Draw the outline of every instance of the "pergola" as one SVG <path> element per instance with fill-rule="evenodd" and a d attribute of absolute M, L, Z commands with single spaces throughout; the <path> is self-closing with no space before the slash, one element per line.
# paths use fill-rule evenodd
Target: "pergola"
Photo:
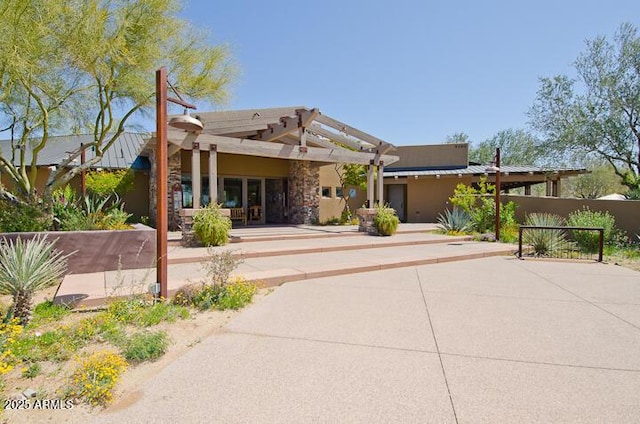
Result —
<path fill-rule="evenodd" d="M 397 161 L 398 157 L 386 153 L 396 148 L 391 144 L 323 114 L 316 108 L 301 107 L 291 107 L 200 113 L 196 116 L 205 126 L 199 134 L 172 130 L 168 131 L 169 156 L 181 150 L 191 150 L 192 172 L 197 176 L 200 172 L 200 151 L 209 151 L 209 178 L 211 202 L 217 201 L 217 153 L 222 153 L 325 163 L 367 164 L 367 199 L 369 207 L 373 206 L 376 196 L 379 202 L 383 202 L 383 177 L 384 167 Z M 201 185 L 198 177 L 192 180 L 193 200 L 193 208 L 198 209 L 201 204 Z M 377 166 L 378 175 L 376 189 L 374 192 L 374 174 Z"/>

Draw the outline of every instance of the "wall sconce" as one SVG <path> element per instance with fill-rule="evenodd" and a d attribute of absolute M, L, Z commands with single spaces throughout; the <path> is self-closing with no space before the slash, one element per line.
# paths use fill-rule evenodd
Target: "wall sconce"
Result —
<path fill-rule="evenodd" d="M 441 177 L 441 175 L 440 174 L 436 174 L 436 179 L 440 179 Z"/>
<path fill-rule="evenodd" d="M 396 176 L 395 174 L 394 179 L 397 180 L 398 178 L 397 174 Z"/>
<path fill-rule="evenodd" d="M 417 180 L 419 178 L 418 175 L 414 175 L 414 179 Z"/>
<path fill-rule="evenodd" d="M 458 178 L 462 178 L 462 174 L 460 173 L 458 173 Z"/>

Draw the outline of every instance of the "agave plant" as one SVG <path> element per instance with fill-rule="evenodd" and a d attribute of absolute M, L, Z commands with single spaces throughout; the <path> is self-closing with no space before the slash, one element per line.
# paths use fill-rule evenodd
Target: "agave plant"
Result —
<path fill-rule="evenodd" d="M 438 223 L 442 228 L 442 229 L 448 233 L 466 233 L 472 230 L 473 224 L 473 219 L 467 212 L 460 208 L 454 207 L 453 210 L 445 210 L 444 215 L 439 213 L 438 219 Z"/>
<path fill-rule="evenodd" d="M 37 291 L 55 284 L 60 281 L 66 270 L 66 261 L 69 255 L 64 255 L 60 252 L 53 249 L 53 243 L 47 242 L 46 237 L 37 236 L 30 240 L 24 241 L 19 237 L 15 242 L 5 240 L 4 246 L 0 247 L 0 294 L 13 296 L 13 303 L 10 313 L 24 325 L 28 323 L 31 317 L 33 293 Z"/>
<path fill-rule="evenodd" d="M 547 256 L 559 251 L 566 249 L 571 248 L 572 244 L 567 240 L 565 231 L 560 229 L 529 229 L 523 233 L 523 239 L 524 243 L 532 247 L 535 255 L 540 256 Z M 564 219 L 557 215 L 546 213 L 533 213 L 528 215 L 525 225 L 540 226 L 561 226 L 565 225 Z"/>

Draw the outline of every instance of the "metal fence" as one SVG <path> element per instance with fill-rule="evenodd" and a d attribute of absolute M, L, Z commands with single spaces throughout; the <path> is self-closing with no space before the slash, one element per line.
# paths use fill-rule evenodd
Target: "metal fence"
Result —
<path fill-rule="evenodd" d="M 524 254 L 531 256 L 567 259 L 581 259 L 603 261 L 604 233 L 604 228 L 563 226 L 544 226 L 523 225 L 519 226 L 518 257 L 522 258 Z M 593 236 L 594 231 L 598 233 L 597 239 Z"/>

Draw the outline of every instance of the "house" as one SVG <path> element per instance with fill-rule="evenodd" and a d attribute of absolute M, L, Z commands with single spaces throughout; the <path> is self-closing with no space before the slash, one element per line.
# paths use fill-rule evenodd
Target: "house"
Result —
<path fill-rule="evenodd" d="M 482 177 L 493 183 L 496 173 L 488 171 L 486 165 L 470 164 L 468 160 L 468 145 L 464 143 L 412 146 L 396 146 L 324 114 L 316 108 L 288 107 L 199 113 L 196 117 L 203 123 L 204 129 L 197 134 L 169 129 L 168 191 L 169 229 L 178 229 L 181 225 L 180 210 L 197 209 L 214 201 L 233 211 L 241 224 L 311 224 L 339 216 L 344 206 L 336 167 L 343 163 L 363 164 L 367 170 L 368 190 L 364 191 L 352 189 L 350 204 L 352 210 L 381 201 L 391 204 L 403 222 L 435 222 L 439 214 L 450 207 L 449 200 L 457 184 L 477 184 Z M 155 138 L 151 135 L 126 132 L 121 135 L 95 168 L 106 169 L 133 168 L 136 176 L 134 192 L 125 196 L 126 210 L 140 216 L 148 216 L 153 224 L 155 216 L 156 181 Z M 533 184 L 546 184 L 548 196 L 559 196 L 562 178 L 586 172 L 582 169 L 551 169 L 503 166 L 501 170 L 501 188 L 504 193 L 521 186 L 529 196 Z M 38 185 L 43 187 L 49 175 L 49 168 L 56 166 L 69 157 L 70 152 L 92 141 L 92 136 L 54 137 L 38 157 Z M 0 141 L 3 157 L 10 155 L 9 142 Z M 86 159 L 91 159 L 93 152 L 87 148 Z M 80 183 L 77 177 L 71 184 L 79 188 Z M 7 176 L 2 176 L 3 183 L 7 183 Z"/>
<path fill-rule="evenodd" d="M 448 201 L 458 184 L 477 185 L 481 178 L 486 178 L 488 182 L 495 183 L 495 171 L 491 171 L 487 165 L 468 163 L 468 143 L 409 146 L 398 146 L 396 152 L 399 160 L 384 170 L 384 197 L 395 210 L 402 222 L 436 222 L 439 214 L 452 207 Z M 525 195 L 530 196 L 532 186 L 538 184 L 546 184 L 546 196 L 560 197 L 562 179 L 588 172 L 584 169 L 564 168 L 551 169 L 533 166 L 501 166 L 500 188 L 502 192 L 507 193 L 513 189 L 523 187 Z"/>

